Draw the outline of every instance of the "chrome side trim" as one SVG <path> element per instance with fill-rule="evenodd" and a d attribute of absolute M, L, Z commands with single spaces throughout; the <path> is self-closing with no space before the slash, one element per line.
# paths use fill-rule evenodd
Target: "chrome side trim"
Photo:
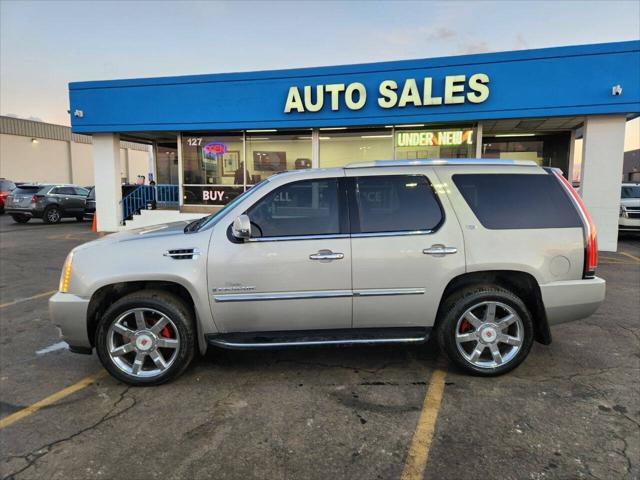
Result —
<path fill-rule="evenodd" d="M 312 291 L 259 293 L 251 294 L 231 294 L 215 295 L 214 299 L 216 303 L 233 302 L 258 301 L 285 300 L 312 299 L 327 298 L 337 298 L 371 296 L 419 295 L 426 294 L 425 288 L 397 288 L 395 289 L 365 289 L 352 291 L 348 290 Z"/>
<path fill-rule="evenodd" d="M 358 297 L 373 296 L 385 296 L 408 295 L 422 295 L 426 293 L 426 289 L 422 288 L 398 288 L 394 289 L 372 289 L 354 290 L 353 295 Z"/>
<path fill-rule="evenodd" d="M 348 164 L 343 168 L 347 169 L 373 167 L 389 167 L 412 166 L 427 166 L 450 165 L 461 165 L 465 166 L 472 165 L 490 165 L 503 166 L 507 165 L 526 166 L 538 166 L 535 162 L 528 160 L 491 159 L 483 159 L 472 158 L 468 159 L 428 159 L 406 160 L 383 160 Z"/>
<path fill-rule="evenodd" d="M 395 338 L 365 339 L 351 339 L 329 340 L 296 341 L 286 342 L 273 342 L 255 343 L 233 342 L 220 339 L 212 339 L 207 343 L 225 348 L 240 349 L 262 349 L 275 348 L 303 346 L 338 345 L 371 344 L 386 344 L 409 343 L 418 343 L 425 342 L 429 337 L 429 335 L 421 337 Z"/>
<path fill-rule="evenodd" d="M 351 237 L 347 234 L 324 234 L 322 235 L 308 235 L 292 236 L 270 237 L 258 237 L 247 239 L 246 242 L 264 242 L 287 241 L 305 240 L 328 239 L 346 239 Z"/>
<path fill-rule="evenodd" d="M 281 300 L 313 299 L 322 298 L 331 298 L 352 297 L 353 293 L 349 290 L 331 290 L 327 291 L 310 291 L 288 292 L 257 293 L 253 294 L 237 294 L 215 295 L 214 300 L 219 303 L 226 302 L 258 301 Z"/>
<path fill-rule="evenodd" d="M 362 233 L 354 233 L 350 236 L 353 238 L 382 237 L 397 236 L 427 235 L 433 233 L 433 230 L 417 230 L 413 231 L 396 231 L 384 232 Z"/>

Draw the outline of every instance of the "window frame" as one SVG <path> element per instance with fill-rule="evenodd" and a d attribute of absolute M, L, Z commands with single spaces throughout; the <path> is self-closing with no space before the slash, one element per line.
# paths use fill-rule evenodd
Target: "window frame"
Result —
<path fill-rule="evenodd" d="M 350 237 L 349 226 L 349 209 L 347 205 L 347 198 L 344 177 L 319 177 L 315 178 L 301 179 L 286 183 L 266 192 L 253 203 L 244 210 L 243 214 L 248 214 L 247 212 L 268 196 L 295 184 L 304 182 L 325 181 L 335 180 L 337 185 L 338 200 L 337 204 L 338 208 L 338 220 L 339 232 L 328 234 L 314 234 L 296 235 L 263 237 L 252 237 L 246 240 L 246 242 L 263 242 L 286 241 L 292 241 L 322 239 L 342 239 Z M 228 231 L 233 227 L 229 224 Z"/>
<path fill-rule="evenodd" d="M 350 237 L 355 238 L 378 237 L 401 236 L 424 235 L 430 235 L 439 231 L 442 227 L 446 220 L 446 213 L 441 200 L 428 175 L 420 173 L 398 173 L 394 174 L 384 174 L 362 175 L 347 178 L 347 191 L 349 211 L 350 226 Z M 421 177 L 425 179 L 434 197 L 440 211 L 441 217 L 440 221 L 431 229 L 409 230 L 391 230 L 376 232 L 361 232 L 359 209 L 356 188 L 358 179 L 363 178 L 379 178 L 381 177 L 403 177 L 407 178 L 414 177 Z"/>

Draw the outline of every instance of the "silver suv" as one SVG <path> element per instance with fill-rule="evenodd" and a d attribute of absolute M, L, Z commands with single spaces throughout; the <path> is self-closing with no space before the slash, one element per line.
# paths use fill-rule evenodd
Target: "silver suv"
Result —
<path fill-rule="evenodd" d="M 454 364 L 473 374 L 487 376 L 509 372 L 525 359 L 534 341 L 551 343 L 550 325 L 590 316 L 605 298 L 605 281 L 595 276 L 597 253 L 595 229 L 580 198 L 557 170 L 540 168 L 534 162 L 491 160 L 375 161 L 336 169 L 302 170 L 274 175 L 238 197 L 217 213 L 188 224 L 182 222 L 117 233 L 74 248 L 64 264 L 59 290 L 50 300 L 51 317 L 73 352 L 90 353 L 95 348 L 103 365 L 117 379 L 135 385 L 159 384 L 182 374 L 196 354 L 211 346 L 234 349 L 253 349 L 316 345 L 423 343 L 433 336 Z"/>

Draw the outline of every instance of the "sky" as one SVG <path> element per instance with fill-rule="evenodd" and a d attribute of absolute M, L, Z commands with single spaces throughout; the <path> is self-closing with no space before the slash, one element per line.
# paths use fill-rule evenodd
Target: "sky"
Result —
<path fill-rule="evenodd" d="M 640 1 L 541 0 L 537 1 L 277 1 L 110 1 L 0 0 L 0 113 L 68 125 L 68 82 L 77 81 L 243 71 L 371 62 L 629 40 L 640 39 Z M 640 120 L 627 124 L 626 150 L 640 148 Z"/>

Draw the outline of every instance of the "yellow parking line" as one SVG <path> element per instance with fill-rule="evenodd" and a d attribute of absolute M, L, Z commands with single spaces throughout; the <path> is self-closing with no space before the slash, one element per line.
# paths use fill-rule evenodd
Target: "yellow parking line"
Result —
<path fill-rule="evenodd" d="M 72 385 L 61 390 L 47 397 L 0 420 L 0 429 L 4 428 L 56 402 L 61 399 L 87 387 L 95 382 L 107 373 L 103 370 L 95 374 L 89 376 Z"/>
<path fill-rule="evenodd" d="M 621 254 L 633 259 L 639 262 L 640 262 L 640 257 L 638 257 L 629 253 L 625 252 L 620 252 Z"/>
<path fill-rule="evenodd" d="M 445 371 L 437 369 L 433 372 L 423 405 L 419 420 L 415 431 L 401 478 L 401 480 L 422 480 L 427 462 L 436 422 L 444 390 L 444 383 L 446 375 Z"/>
<path fill-rule="evenodd" d="M 42 297 L 51 295 L 57 292 L 57 290 L 52 290 L 50 291 L 49 291 L 34 295 L 29 297 L 17 299 L 10 302 L 0 304 L 0 308 L 3 308 L 28 301 L 37 299 Z"/>

